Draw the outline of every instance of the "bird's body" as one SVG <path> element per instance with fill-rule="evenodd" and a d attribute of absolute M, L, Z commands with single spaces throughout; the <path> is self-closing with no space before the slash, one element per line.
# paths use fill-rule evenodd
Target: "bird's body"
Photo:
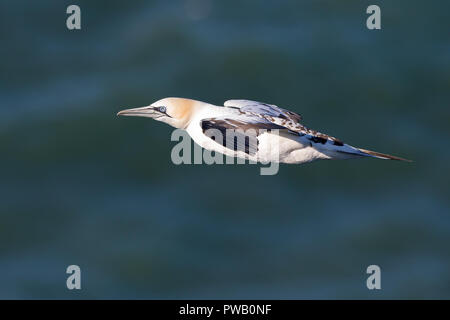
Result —
<path fill-rule="evenodd" d="M 221 107 L 212 105 L 211 104 L 199 111 L 187 127 L 186 130 L 194 141 L 202 147 L 208 150 L 219 152 L 228 156 L 234 156 L 251 160 L 251 161 L 293 163 L 301 163 L 310 161 L 321 158 L 325 159 L 326 157 L 313 148 L 297 134 L 283 130 L 276 125 L 273 125 L 262 118 L 255 118 L 241 113 L 240 109 L 236 109 L 225 106 Z M 230 148 L 226 147 L 226 132 L 222 128 L 233 130 L 240 130 L 247 131 L 255 129 L 251 136 L 249 133 L 248 136 L 254 137 L 253 133 L 261 133 L 256 136 L 257 142 L 254 152 L 245 152 L 245 148 L 240 148 L 234 145 Z M 223 143 L 218 143 L 205 134 L 205 129 L 218 129 L 222 134 Z"/>
<path fill-rule="evenodd" d="M 342 142 L 338 139 L 307 128 L 300 123 L 301 116 L 293 112 L 269 104 L 248 100 L 227 100 L 222 107 L 195 100 L 179 98 L 164 98 L 147 107 L 123 110 L 118 115 L 141 116 L 150 117 L 167 123 L 179 129 L 185 129 L 193 140 L 203 148 L 230 156 L 266 163 L 275 162 L 299 164 L 321 159 L 344 159 L 368 157 L 372 157 L 384 159 L 405 160 L 394 156 L 356 148 Z"/>

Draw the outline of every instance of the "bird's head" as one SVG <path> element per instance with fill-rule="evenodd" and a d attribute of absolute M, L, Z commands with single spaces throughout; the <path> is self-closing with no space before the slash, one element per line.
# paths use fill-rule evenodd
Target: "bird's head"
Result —
<path fill-rule="evenodd" d="M 124 116 L 136 116 L 153 118 L 153 119 L 164 122 L 176 128 L 186 128 L 190 121 L 195 110 L 200 107 L 201 103 L 198 101 L 182 98 L 165 98 L 155 102 L 148 106 L 123 110 L 117 113 L 117 115 Z"/>

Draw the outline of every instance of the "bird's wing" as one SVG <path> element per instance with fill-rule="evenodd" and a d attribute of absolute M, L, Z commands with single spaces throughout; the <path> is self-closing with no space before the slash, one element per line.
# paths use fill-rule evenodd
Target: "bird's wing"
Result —
<path fill-rule="evenodd" d="M 214 117 L 201 120 L 201 126 L 203 133 L 216 142 L 220 144 L 224 147 L 234 151 L 242 151 L 250 155 L 254 155 L 256 153 L 258 145 L 258 141 L 257 137 L 264 132 L 274 129 L 282 129 L 286 130 L 286 128 L 259 117 L 252 115 L 242 114 L 225 117 Z"/>
<path fill-rule="evenodd" d="M 250 100 L 229 100 L 224 103 L 225 107 L 240 109 L 239 110 L 241 114 L 260 118 L 289 130 L 290 132 L 294 132 L 301 136 L 305 136 L 310 142 L 323 144 L 328 143 L 339 146 L 343 145 L 343 142 L 336 138 L 310 129 L 300 124 L 301 116 L 291 111 L 278 107 L 278 106 Z"/>
<path fill-rule="evenodd" d="M 225 101 L 224 106 L 234 108 L 239 108 L 242 112 L 252 114 L 259 116 L 278 118 L 282 120 L 291 121 L 295 123 L 299 123 L 302 118 L 299 114 L 293 112 L 279 107 L 275 105 L 249 100 L 241 100 L 237 99 Z"/>

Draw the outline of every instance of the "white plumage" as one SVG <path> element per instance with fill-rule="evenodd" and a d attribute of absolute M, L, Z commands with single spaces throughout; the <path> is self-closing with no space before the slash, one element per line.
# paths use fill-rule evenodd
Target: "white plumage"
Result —
<path fill-rule="evenodd" d="M 409 161 L 401 158 L 368 150 L 356 148 L 342 142 L 338 139 L 316 131 L 308 129 L 301 124 L 302 117 L 296 113 L 273 105 L 249 100 L 227 100 L 222 107 L 195 100 L 180 98 L 164 98 L 146 107 L 123 110 L 117 115 L 150 117 L 168 124 L 176 128 L 185 129 L 196 143 L 206 149 L 228 155 L 266 163 L 271 162 L 292 163 L 299 164 L 320 159 L 345 159 L 367 157 L 386 159 Z"/>

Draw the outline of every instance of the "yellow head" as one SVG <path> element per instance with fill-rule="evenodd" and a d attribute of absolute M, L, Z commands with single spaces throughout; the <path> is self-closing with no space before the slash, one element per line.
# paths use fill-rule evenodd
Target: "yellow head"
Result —
<path fill-rule="evenodd" d="M 176 128 L 186 128 L 190 121 L 195 110 L 201 107 L 202 102 L 194 100 L 182 98 L 165 98 L 155 102 L 148 106 L 137 108 L 122 110 L 116 115 L 129 116 L 137 116 L 153 118 L 153 119 L 164 122 Z"/>

